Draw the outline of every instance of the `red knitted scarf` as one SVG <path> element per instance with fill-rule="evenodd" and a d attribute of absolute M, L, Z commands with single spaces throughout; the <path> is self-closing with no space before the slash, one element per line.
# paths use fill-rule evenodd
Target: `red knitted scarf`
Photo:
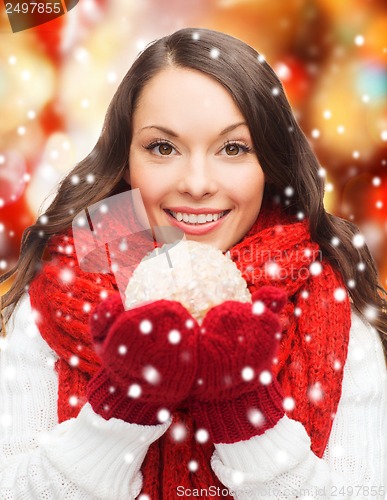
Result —
<path fill-rule="evenodd" d="M 327 444 L 333 420 L 340 397 L 344 363 L 346 359 L 350 325 L 350 306 L 341 277 L 321 255 L 318 245 L 311 240 L 306 221 L 296 221 L 274 209 L 263 208 L 256 222 L 244 239 L 230 250 L 231 256 L 242 273 L 251 292 L 263 285 L 269 284 L 284 288 L 289 298 L 282 315 L 284 330 L 277 362 L 274 369 L 285 395 L 293 398 L 295 407 L 286 414 L 304 425 L 312 441 L 312 449 L 317 456 L 321 457 Z M 60 422 L 76 416 L 86 401 L 85 394 L 88 381 L 100 365 L 87 328 L 90 312 L 102 297 L 117 287 L 112 274 L 95 274 L 82 271 L 79 267 L 75 256 L 72 232 L 51 238 L 48 247 L 53 260 L 46 263 L 31 284 L 29 291 L 33 308 L 38 312 L 38 326 L 43 337 L 59 357 L 56 367 L 59 376 L 58 413 Z M 167 432 L 150 447 L 142 467 L 143 479 L 143 491 L 152 499 L 175 499 L 177 485 L 193 489 L 213 486 L 224 489 L 210 467 L 210 459 L 214 449 L 213 444 L 209 442 L 202 444 L 195 441 L 195 425 L 187 410 L 179 410 L 173 416 L 173 423 Z M 184 441 L 175 441 L 173 429 L 183 424 L 187 432 Z M 200 467 L 195 471 L 190 471 L 187 464 L 194 459 Z"/>

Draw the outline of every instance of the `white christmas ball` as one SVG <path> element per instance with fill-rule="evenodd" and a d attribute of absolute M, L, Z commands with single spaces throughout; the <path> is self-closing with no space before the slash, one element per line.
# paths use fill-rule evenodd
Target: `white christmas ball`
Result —
<path fill-rule="evenodd" d="M 208 310 L 216 305 L 228 300 L 233 300 L 243 302 L 251 302 L 251 296 L 246 283 L 234 262 L 215 247 L 193 241 L 184 240 L 173 246 L 166 245 L 154 251 L 143 259 L 133 273 L 125 292 L 125 308 L 129 309 L 147 302 L 163 299 L 179 301 L 200 323 Z"/>

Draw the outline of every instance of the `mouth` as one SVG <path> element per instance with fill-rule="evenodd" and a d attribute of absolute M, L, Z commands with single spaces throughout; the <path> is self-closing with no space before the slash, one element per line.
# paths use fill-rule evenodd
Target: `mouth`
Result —
<path fill-rule="evenodd" d="M 195 236 L 204 236 L 220 228 L 223 224 L 231 210 L 231 209 L 219 212 L 210 213 L 210 211 L 205 213 L 196 214 L 187 212 L 178 212 L 168 209 L 163 209 L 170 221 L 170 224 L 178 228 L 188 235 Z"/>
<path fill-rule="evenodd" d="M 177 221 L 186 224 L 190 226 L 195 226 L 208 224 L 217 221 L 226 215 L 232 210 L 226 210 L 218 213 L 198 214 L 179 212 L 177 212 L 167 209 L 164 210 Z"/>

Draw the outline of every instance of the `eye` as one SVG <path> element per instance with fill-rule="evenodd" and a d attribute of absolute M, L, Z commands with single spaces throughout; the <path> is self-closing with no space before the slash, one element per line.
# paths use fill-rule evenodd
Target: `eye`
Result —
<path fill-rule="evenodd" d="M 228 140 L 228 142 L 224 144 L 222 150 L 224 150 L 227 156 L 240 156 L 240 154 L 246 153 L 251 151 L 252 150 L 247 144 L 238 142 L 229 142 Z"/>
<path fill-rule="evenodd" d="M 146 149 L 152 151 L 155 155 L 160 156 L 171 156 L 174 150 L 175 150 L 174 146 L 168 142 L 164 140 L 157 140 L 159 141 L 154 141 L 148 145 L 143 147 Z"/>

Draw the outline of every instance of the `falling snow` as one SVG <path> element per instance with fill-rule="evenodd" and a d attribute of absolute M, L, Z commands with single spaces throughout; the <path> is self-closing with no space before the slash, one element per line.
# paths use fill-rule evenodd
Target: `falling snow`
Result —
<path fill-rule="evenodd" d="M 157 418 L 160 423 L 165 423 L 170 417 L 170 412 L 166 409 L 160 409 L 157 414 Z"/>
<path fill-rule="evenodd" d="M 73 395 L 71 397 L 70 395 L 69 402 L 70 406 L 76 406 L 78 405 L 78 401 L 79 401 L 77 396 Z"/>
<path fill-rule="evenodd" d="M 313 262 L 309 267 L 310 273 L 314 276 L 315 276 L 319 275 L 322 271 L 322 267 L 321 263 L 316 261 L 317 262 Z"/>
<path fill-rule="evenodd" d="M 194 472 L 196 472 L 198 470 L 199 466 L 198 462 L 195 460 L 190 460 L 188 463 L 188 467 L 189 471 Z"/>
<path fill-rule="evenodd" d="M 264 302 L 260 301 L 255 301 L 252 306 L 252 313 L 255 315 L 259 315 L 263 314 L 266 308 Z"/>
<path fill-rule="evenodd" d="M 198 429 L 195 434 L 195 436 L 196 440 L 200 443 L 204 443 L 208 441 L 209 438 L 209 434 L 207 430 L 205 429 Z"/>
<path fill-rule="evenodd" d="M 248 381 L 254 380 L 253 379 L 255 375 L 254 369 L 250 367 L 244 367 L 242 370 L 241 375 L 243 380 Z"/>
<path fill-rule="evenodd" d="M 290 397 L 285 397 L 283 401 L 283 407 L 285 411 L 290 411 L 294 410 L 295 406 L 295 401 L 292 397 L 288 396 Z"/>
<path fill-rule="evenodd" d="M 318 402 L 322 400 L 323 398 L 323 392 L 321 386 L 322 385 L 318 382 L 317 382 L 309 388 L 308 395 L 311 401 L 316 402 Z"/>
<path fill-rule="evenodd" d="M 272 381 L 272 375 L 269 371 L 265 370 L 261 372 L 259 376 L 259 380 L 262 385 L 269 385 Z"/>
<path fill-rule="evenodd" d="M 118 348 L 118 353 L 121 355 L 125 355 L 127 352 L 127 346 L 123 345 L 120 345 Z"/>
<path fill-rule="evenodd" d="M 152 330 L 152 324 L 150 320 L 142 320 L 139 325 L 139 329 L 141 333 L 145 334 L 149 334 Z"/>
<path fill-rule="evenodd" d="M 262 413 L 257 409 L 249 409 L 247 413 L 247 417 L 249 421 L 253 426 L 258 427 L 263 425 L 265 421 L 265 419 Z"/>
<path fill-rule="evenodd" d="M 141 395 L 142 391 L 141 387 L 137 384 L 133 384 L 129 386 L 128 392 L 128 396 L 132 398 L 137 398 Z"/>
<path fill-rule="evenodd" d="M 347 296 L 345 289 L 341 288 L 337 288 L 334 292 L 334 297 L 337 302 L 341 302 L 345 300 Z"/>
<path fill-rule="evenodd" d="M 151 384 L 157 384 L 161 381 L 161 376 L 159 372 L 155 367 L 148 365 L 143 368 L 143 376 L 146 381 Z"/>
<path fill-rule="evenodd" d="M 181 338 L 181 334 L 178 330 L 174 329 L 175 330 L 171 330 L 168 335 L 168 341 L 172 344 L 177 344 L 180 342 Z"/>
<path fill-rule="evenodd" d="M 185 426 L 183 424 L 177 423 L 178 424 L 173 424 L 170 429 L 170 433 L 171 433 L 173 439 L 177 442 L 181 442 L 185 440 L 187 436 L 187 430 Z"/>

